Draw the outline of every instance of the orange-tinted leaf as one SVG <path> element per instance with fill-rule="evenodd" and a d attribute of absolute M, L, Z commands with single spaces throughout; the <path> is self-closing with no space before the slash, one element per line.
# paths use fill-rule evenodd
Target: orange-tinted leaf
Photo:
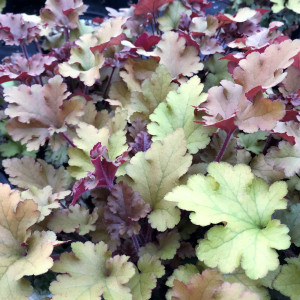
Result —
<path fill-rule="evenodd" d="M 21 141 L 21 143 L 26 144 L 29 151 L 34 150 L 38 150 L 39 146 L 45 144 L 45 139 L 50 137 L 55 133 L 63 132 L 67 129 L 66 124 L 76 124 L 79 118 L 83 113 L 83 102 L 79 99 L 74 99 L 66 100 L 70 94 L 67 90 L 67 87 L 60 76 L 55 76 L 49 80 L 49 82 L 43 86 L 39 85 L 34 85 L 30 87 L 25 85 L 21 85 L 17 87 L 7 87 L 4 93 L 5 101 L 9 103 L 8 107 L 4 112 L 11 118 L 7 123 L 6 127 L 8 132 L 15 141 Z"/>
<path fill-rule="evenodd" d="M 66 27 L 72 29 L 77 28 L 77 24 L 79 19 L 79 16 L 83 14 L 86 10 L 87 6 L 83 4 L 82 0 L 47 0 L 45 4 L 45 8 L 42 8 L 40 14 L 43 23 L 45 23 L 53 27 L 57 26 L 60 27 Z"/>
<path fill-rule="evenodd" d="M 188 284 L 183 283 L 183 282 L 176 279 L 174 280 L 173 293 L 172 300 L 202 300 L 213 299 L 213 296 L 217 288 L 222 284 L 222 280 L 221 275 L 218 271 L 210 270 L 206 270 L 201 274 L 196 274 L 192 275 Z"/>
<path fill-rule="evenodd" d="M 36 161 L 33 157 L 29 156 L 25 156 L 20 159 L 17 158 L 7 159 L 2 162 L 6 172 L 10 177 L 10 182 L 15 185 L 22 189 L 28 189 L 33 186 L 39 189 L 42 189 L 48 185 L 52 187 L 52 192 L 55 193 L 67 190 L 69 186 L 70 182 L 70 176 L 68 172 L 61 166 L 60 168 L 56 169 L 51 165 L 40 159 Z"/>
<path fill-rule="evenodd" d="M 199 71 L 203 69 L 203 65 L 200 61 L 200 57 L 196 48 L 192 46 L 186 46 L 186 42 L 184 38 L 179 36 L 179 34 L 175 32 L 170 31 L 163 34 L 161 41 L 157 45 L 155 49 L 151 55 L 160 57 L 160 63 L 166 66 L 173 79 L 176 78 L 180 75 L 187 76 L 191 76 Z"/>
<path fill-rule="evenodd" d="M 255 52 L 250 53 L 247 57 L 239 62 L 239 66 L 234 70 L 233 75 L 234 78 L 237 83 L 243 86 L 244 92 L 246 93 L 256 88 L 266 89 L 275 86 L 283 80 L 287 74 L 283 70 L 288 67 L 293 63 L 293 57 L 300 51 L 300 40 L 287 40 L 279 44 L 273 44 L 266 48 L 263 53 Z"/>

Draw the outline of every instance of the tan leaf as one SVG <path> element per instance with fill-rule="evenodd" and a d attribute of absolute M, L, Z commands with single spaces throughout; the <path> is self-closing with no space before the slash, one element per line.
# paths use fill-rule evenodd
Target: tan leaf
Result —
<path fill-rule="evenodd" d="M 200 105 L 209 116 L 202 117 L 205 121 L 206 125 L 213 125 L 219 122 L 223 121 L 223 123 L 228 122 L 228 126 L 232 126 L 230 120 L 233 119 L 235 126 L 247 133 L 252 133 L 261 130 L 270 130 L 274 128 L 276 124 L 285 114 L 285 105 L 279 101 L 272 101 L 263 97 L 263 93 L 258 93 L 252 102 L 247 99 L 243 90 L 242 86 L 239 85 L 227 80 L 221 80 L 221 86 L 209 88 L 207 101 Z"/>
<path fill-rule="evenodd" d="M 287 75 L 283 81 L 282 80 L 283 87 L 280 87 L 279 89 L 283 95 L 284 96 L 286 96 L 291 93 L 297 93 L 297 92 L 299 89 L 300 74 L 300 70 L 294 66 L 292 64 L 287 70 Z"/>
<path fill-rule="evenodd" d="M 173 293 L 172 300 L 202 300 L 213 299 L 213 296 L 217 288 L 222 284 L 222 280 L 221 275 L 219 272 L 212 270 L 206 270 L 201 274 L 196 274 L 192 275 L 188 284 L 183 283 L 183 282 L 176 279 L 173 282 Z"/>
<path fill-rule="evenodd" d="M 51 230 L 58 233 L 62 231 L 66 233 L 76 232 L 81 235 L 84 235 L 96 229 L 96 227 L 94 224 L 98 218 L 97 208 L 96 207 L 91 215 L 88 210 L 78 204 L 74 205 L 76 206 L 71 206 L 67 209 L 63 209 L 57 210 L 47 219 L 48 223 L 47 222 L 47 227 Z"/>
<path fill-rule="evenodd" d="M 200 61 L 200 57 L 198 56 L 198 52 L 196 48 L 192 46 L 187 46 L 184 38 L 179 36 L 179 34 L 174 32 L 169 31 L 163 34 L 161 41 L 157 45 L 152 55 L 160 57 L 160 63 L 166 66 L 173 79 L 176 78 L 180 75 L 187 76 L 191 76 L 199 71 L 203 69 L 204 65 Z"/>
<path fill-rule="evenodd" d="M 267 182 L 270 184 L 276 181 L 277 181 L 281 180 L 285 178 L 285 175 L 283 171 L 279 171 L 274 169 L 273 167 L 266 163 L 264 154 L 259 154 L 259 155 L 253 158 L 250 165 L 253 172 L 256 176 L 262 178 Z"/>
<path fill-rule="evenodd" d="M 120 75 L 121 77 L 127 85 L 130 91 L 142 91 L 141 86 L 142 81 L 143 81 L 148 78 L 151 78 L 158 65 L 157 60 L 153 58 L 149 58 L 148 60 L 144 60 L 140 58 L 135 58 L 137 59 L 128 59 L 124 66 L 125 71 L 120 71 Z"/>
<path fill-rule="evenodd" d="M 20 159 L 17 158 L 7 159 L 3 161 L 3 165 L 6 173 L 10 176 L 11 183 L 17 186 L 22 189 L 28 189 L 33 186 L 39 189 L 42 189 L 47 186 L 51 186 L 54 193 L 65 191 L 68 187 L 70 183 L 70 176 L 66 170 L 62 167 L 56 169 L 51 165 L 40 159 L 39 158 L 36 162 L 33 157 L 25 156 Z"/>
<path fill-rule="evenodd" d="M 255 52 L 250 53 L 247 57 L 239 62 L 239 66 L 234 70 L 233 77 L 237 83 L 243 86 L 244 92 L 248 92 L 254 88 L 260 86 L 265 89 L 272 87 L 278 84 L 286 77 L 287 73 L 282 71 L 293 63 L 293 58 L 300 50 L 300 40 L 287 40 L 279 44 L 273 44 L 266 48 L 263 53 Z"/>
<path fill-rule="evenodd" d="M 60 76 L 55 76 L 49 80 L 49 82 L 43 86 L 39 85 L 34 85 L 30 87 L 25 85 L 21 85 L 17 87 L 7 87 L 5 90 L 5 101 L 10 103 L 4 113 L 11 118 L 7 123 L 6 127 L 8 132 L 15 140 L 27 145 L 27 150 L 38 150 L 39 146 L 44 144 L 46 137 L 50 137 L 55 133 L 63 132 L 67 129 L 66 124 L 76 124 L 79 118 L 83 113 L 83 102 L 78 99 L 72 100 L 66 100 L 70 94 L 67 90 L 67 87 Z"/>
<path fill-rule="evenodd" d="M 43 23 L 45 23 L 53 27 L 57 26 L 62 27 L 66 27 L 72 29 L 77 28 L 77 24 L 79 19 L 79 16 L 83 14 L 86 10 L 87 6 L 83 4 L 82 0 L 47 0 L 45 4 L 45 8 L 41 9 L 40 15 Z"/>
<path fill-rule="evenodd" d="M 124 17 L 118 16 L 120 17 L 112 18 L 108 19 L 108 20 L 101 24 L 100 28 L 96 31 L 94 35 L 97 37 L 98 41 L 97 45 L 102 44 L 103 44 L 110 41 L 111 38 L 116 37 L 123 33 L 123 31 L 122 27 L 126 22 L 128 18 L 129 17 Z"/>
<path fill-rule="evenodd" d="M 32 186 L 27 190 L 22 192 L 21 195 L 22 199 L 31 199 L 35 201 L 38 205 L 38 209 L 41 213 L 40 218 L 39 216 L 38 222 L 44 220 L 45 216 L 47 216 L 51 213 L 53 209 L 61 207 L 60 206 L 60 204 L 58 200 L 63 199 L 72 192 L 70 191 L 62 191 L 57 193 L 53 193 L 52 187 L 48 185 L 42 189 L 40 189 L 34 186 Z"/>
<path fill-rule="evenodd" d="M 282 102 L 278 101 L 272 101 L 266 98 L 263 98 L 261 93 L 261 97 L 259 94 L 252 102 L 248 101 L 246 108 L 244 105 L 243 109 L 237 113 L 237 117 L 235 123 L 239 128 L 245 132 L 250 133 L 256 132 L 259 129 L 263 131 L 273 129 L 278 121 L 284 117 L 285 113 L 285 106 Z"/>
<path fill-rule="evenodd" d="M 8 185 L 0 184 L 0 277 L 1 299 L 26 299 L 31 289 L 29 285 L 22 278 L 26 275 L 39 275 L 48 271 L 52 266 L 53 262 L 50 256 L 53 250 L 53 246 L 57 243 L 55 234 L 52 232 L 35 232 L 31 235 L 30 227 L 37 222 L 40 214 L 37 204 L 32 200 L 26 200 L 21 202 L 19 191 L 12 191 Z"/>
<path fill-rule="evenodd" d="M 75 41 L 77 46 L 71 49 L 71 56 L 68 62 L 64 62 L 59 65 L 59 71 L 62 76 L 67 77 L 75 78 L 79 77 L 81 81 L 83 81 L 86 86 L 92 86 L 100 76 L 100 69 L 103 65 L 105 60 L 103 54 L 97 51 L 93 52 L 89 49 L 97 44 L 97 39 L 94 35 L 90 34 L 86 34 L 81 36 L 79 40 Z"/>

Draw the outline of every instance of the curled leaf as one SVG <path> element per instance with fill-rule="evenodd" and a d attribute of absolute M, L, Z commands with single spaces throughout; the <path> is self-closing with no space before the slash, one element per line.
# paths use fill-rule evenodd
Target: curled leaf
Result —
<path fill-rule="evenodd" d="M 110 233 L 115 239 L 121 236 L 131 236 L 138 233 L 140 229 L 140 226 L 137 221 L 141 218 L 144 218 L 150 210 L 150 205 L 143 201 L 140 195 L 137 191 L 133 191 L 131 187 L 125 182 L 122 181 L 114 186 L 110 194 L 107 199 L 107 204 L 106 208 L 104 212 L 104 218 L 107 224 L 107 228 Z"/>

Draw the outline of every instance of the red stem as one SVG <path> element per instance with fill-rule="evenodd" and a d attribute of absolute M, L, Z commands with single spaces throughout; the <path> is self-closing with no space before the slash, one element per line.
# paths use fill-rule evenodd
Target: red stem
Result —
<path fill-rule="evenodd" d="M 70 38 L 69 31 L 70 30 L 66 27 L 64 27 L 64 35 L 66 42 L 68 42 Z"/>
<path fill-rule="evenodd" d="M 63 132 L 61 132 L 60 135 L 65 138 L 72 147 L 76 148 L 75 144 L 74 144 L 70 138 Z"/>
<path fill-rule="evenodd" d="M 220 162 L 220 161 L 223 156 L 228 145 L 233 133 L 234 133 L 235 129 L 232 130 L 228 132 L 227 133 L 225 140 L 215 160 L 216 162 Z"/>
<path fill-rule="evenodd" d="M 23 53 L 26 59 L 28 60 L 29 58 L 28 53 L 26 49 L 26 47 L 24 43 L 21 43 L 20 45 Z"/>

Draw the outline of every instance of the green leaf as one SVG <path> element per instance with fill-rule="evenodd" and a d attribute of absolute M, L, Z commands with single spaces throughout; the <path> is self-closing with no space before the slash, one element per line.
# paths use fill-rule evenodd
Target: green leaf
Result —
<path fill-rule="evenodd" d="M 297 258 L 287 258 L 286 261 L 288 264 L 282 266 L 281 270 L 274 283 L 274 288 L 281 292 L 284 295 L 289 296 L 291 300 L 297 300 L 299 299 L 300 291 L 300 261 L 299 257 Z"/>
<path fill-rule="evenodd" d="M 265 141 L 269 134 L 268 131 L 262 131 L 258 130 L 257 132 L 248 134 L 240 133 L 238 134 L 238 138 L 239 144 L 247 150 L 252 152 L 256 154 L 258 154 L 263 150 L 265 143 Z"/>
<path fill-rule="evenodd" d="M 175 255 L 180 246 L 179 240 L 180 236 L 176 229 L 170 232 L 165 232 L 157 235 L 158 244 L 156 243 L 149 243 L 147 244 L 143 247 L 139 249 L 139 255 L 149 254 L 160 258 L 163 260 L 170 259 L 174 258 Z"/>
<path fill-rule="evenodd" d="M 300 247 L 300 204 L 298 203 L 299 204 L 292 205 L 289 210 L 287 210 L 279 211 L 275 212 L 274 217 L 280 220 L 281 220 L 282 223 L 287 225 L 288 226 L 290 230 L 289 234 L 291 237 L 291 241 L 298 247 Z"/>
<path fill-rule="evenodd" d="M 143 200 L 150 204 L 152 211 L 148 217 L 152 227 L 164 232 L 168 228 L 173 228 L 180 220 L 180 212 L 175 204 L 164 200 L 164 196 L 179 184 L 179 178 L 186 173 L 192 161 L 192 156 L 186 153 L 186 143 L 183 130 L 178 129 L 163 140 L 154 142 L 146 152 L 139 152 L 134 156 L 126 167 L 126 172 L 129 177 L 127 181 L 131 185 L 133 189 L 138 191 L 141 195 Z"/>
<path fill-rule="evenodd" d="M 114 132 L 113 128 L 109 129 L 110 128 L 105 127 L 98 129 L 94 126 L 83 122 L 80 122 L 76 131 L 77 136 L 73 141 L 77 148 L 69 148 L 68 153 L 70 158 L 68 162 L 69 164 L 68 170 L 72 176 L 78 179 L 82 178 L 86 175 L 88 171 L 93 171 L 94 167 L 90 160 L 90 151 L 93 147 L 93 146 L 99 142 L 103 145 L 107 147 L 108 151 L 109 158 L 113 160 L 124 152 L 128 149 L 128 145 L 126 143 L 126 133 L 124 129 Z M 108 126 L 113 127 L 113 124 L 108 124 Z"/>
<path fill-rule="evenodd" d="M 159 24 L 159 29 L 164 32 L 169 31 L 174 29 L 178 29 L 178 25 L 180 20 L 181 14 L 181 13 L 185 13 L 189 15 L 191 14 L 191 12 L 185 8 L 183 4 L 179 1 L 177 0 L 171 3 L 170 3 L 168 7 L 165 11 L 163 15 L 159 18 L 157 20 Z"/>
<path fill-rule="evenodd" d="M 211 268 L 218 267 L 222 273 L 232 273 L 240 264 L 249 278 L 256 279 L 264 277 L 268 271 L 276 269 L 279 264 L 278 255 L 274 249 L 282 250 L 288 248 L 290 244 L 290 238 L 288 234 L 288 228 L 277 220 L 271 220 L 271 216 L 275 210 L 286 208 L 286 202 L 283 198 L 287 192 L 286 182 L 276 182 L 269 187 L 263 180 L 254 176 L 247 165 L 237 165 L 233 167 L 226 163 L 213 163 L 209 164 L 208 171 L 208 176 L 198 175 L 191 176 L 186 185 L 177 187 L 165 197 L 166 200 L 177 203 L 178 207 L 192 212 L 190 218 L 193 223 L 202 226 L 224 222 L 226 226 L 219 225 L 209 229 L 204 240 L 201 240 L 196 250 L 198 258 Z"/>
<path fill-rule="evenodd" d="M 0 11 L 1 13 L 4 7 L 5 9 L 6 4 L 6 0 L 0 0 Z"/>
<path fill-rule="evenodd" d="M 99 299 L 102 294 L 105 300 L 114 300 L 118 299 L 131 300 L 132 298 L 130 290 L 126 285 L 130 279 L 134 276 L 135 271 L 134 266 L 131 262 L 127 262 L 129 257 L 123 255 L 111 257 L 111 253 L 107 249 L 107 245 L 101 242 L 96 245 L 90 242 L 83 243 L 77 242 L 71 245 L 73 253 L 62 253 L 60 260 L 55 262 L 52 271 L 60 273 L 67 273 L 66 275 L 57 275 L 57 281 L 51 282 L 50 290 L 54 295 L 53 300 L 67 299 L 86 300 L 90 300 Z"/>
<path fill-rule="evenodd" d="M 133 92 L 131 95 L 131 106 L 132 110 L 136 111 L 133 116 L 133 120 L 136 117 L 140 117 L 148 121 L 149 116 L 156 108 L 161 102 L 164 102 L 169 92 L 174 90 L 177 88 L 177 84 L 172 83 L 172 79 L 170 74 L 167 69 L 164 65 L 158 66 L 150 79 L 146 79 L 142 84 L 142 92 Z"/>
<path fill-rule="evenodd" d="M 201 124 L 195 123 L 194 110 L 193 106 L 197 106 L 206 100 L 207 94 L 202 93 L 203 88 L 203 84 L 200 83 L 199 77 L 195 76 L 186 83 L 183 83 L 178 89 L 177 91 L 173 91 L 168 94 L 166 101 L 168 103 L 162 103 L 157 107 L 152 115 L 150 115 L 151 122 L 148 126 L 148 132 L 153 136 L 152 140 L 154 141 L 163 139 L 169 134 L 178 128 L 183 128 L 188 145 L 187 146 L 190 153 L 195 154 L 198 150 L 206 147 L 210 141 L 209 135 L 215 130 L 210 127 L 205 127 Z"/>
<path fill-rule="evenodd" d="M 152 290 L 156 287 L 157 279 L 162 277 L 165 273 L 165 269 L 157 257 L 154 257 L 148 254 L 144 254 L 139 260 L 137 264 L 138 268 L 135 274 L 128 283 L 129 288 L 130 287 L 133 298 L 133 300 L 147 300 L 151 298 Z"/>
<path fill-rule="evenodd" d="M 208 69 L 209 72 L 205 80 L 205 86 L 204 91 L 208 91 L 208 89 L 214 86 L 218 86 L 219 85 L 221 80 L 225 79 L 233 82 L 232 75 L 228 72 L 227 68 L 228 62 L 227 60 L 219 60 L 223 55 L 219 54 L 215 54 L 209 58 L 205 64 L 205 69 Z"/>
<path fill-rule="evenodd" d="M 45 161 L 52 164 L 56 167 L 58 167 L 62 165 L 68 161 L 68 146 L 63 144 L 57 151 L 54 151 L 49 147 L 48 146 L 45 152 Z"/>
<path fill-rule="evenodd" d="M 275 13 L 279 12 L 280 11 L 286 7 L 287 8 L 295 12 L 296 13 L 300 14 L 300 1 L 298 0 L 290 0 L 286 1 L 282 0 L 271 0 L 272 3 L 274 3 L 272 7 L 272 11 Z"/>
<path fill-rule="evenodd" d="M 168 279 L 166 283 L 167 286 L 169 287 L 173 287 L 173 281 L 176 279 L 185 283 L 188 283 L 190 279 L 190 277 L 194 274 L 198 274 L 199 272 L 199 271 L 195 265 L 189 264 L 185 264 L 187 265 L 182 265 L 175 269 L 173 273 Z"/>

